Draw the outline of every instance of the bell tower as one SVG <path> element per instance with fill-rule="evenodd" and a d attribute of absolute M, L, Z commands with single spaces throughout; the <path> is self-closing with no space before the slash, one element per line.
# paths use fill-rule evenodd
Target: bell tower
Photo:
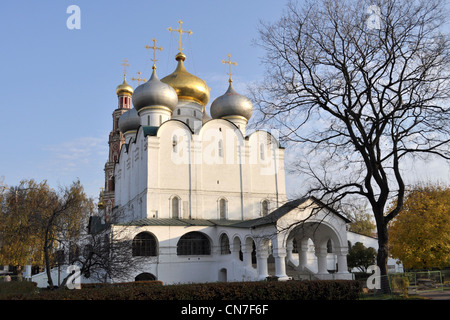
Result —
<path fill-rule="evenodd" d="M 105 222 L 109 222 L 114 204 L 114 192 L 115 188 L 114 173 L 114 168 L 115 164 L 118 160 L 121 147 L 125 143 L 125 139 L 122 133 L 120 132 L 118 123 L 120 116 L 131 108 L 131 98 L 133 93 L 133 89 L 126 81 L 126 70 L 129 65 L 126 57 L 121 65 L 124 66 L 124 78 L 123 83 L 116 87 L 116 92 L 118 99 L 118 107 L 112 112 L 113 124 L 112 130 L 109 135 L 109 156 L 104 168 L 105 174 L 105 181 L 104 190 L 102 195 L 104 210 L 104 216 Z"/>

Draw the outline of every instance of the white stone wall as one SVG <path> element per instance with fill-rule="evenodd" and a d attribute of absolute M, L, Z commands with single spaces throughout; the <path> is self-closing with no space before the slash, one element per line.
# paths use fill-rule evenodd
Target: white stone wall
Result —
<path fill-rule="evenodd" d="M 166 121 L 160 128 L 156 136 L 144 136 L 142 128 L 137 132 L 136 141 L 122 148 L 119 161 L 115 168 L 116 204 L 125 215 L 122 221 L 128 221 L 146 217 L 172 218 L 171 199 L 175 196 L 180 198 L 180 218 L 219 219 L 220 199 L 226 199 L 226 218 L 236 220 L 257 218 L 261 216 L 262 200 L 269 200 L 269 212 L 286 201 L 284 162 L 284 149 L 278 147 L 278 143 L 274 137 L 263 131 L 254 132 L 245 140 L 238 128 L 232 123 L 226 120 L 212 120 L 207 122 L 197 134 L 193 134 L 185 124 L 178 120 Z"/>

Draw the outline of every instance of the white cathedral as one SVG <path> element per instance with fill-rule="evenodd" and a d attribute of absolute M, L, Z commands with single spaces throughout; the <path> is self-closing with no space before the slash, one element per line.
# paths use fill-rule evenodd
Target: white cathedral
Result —
<path fill-rule="evenodd" d="M 252 115 L 252 102 L 234 90 L 230 71 L 229 89 L 210 104 L 210 117 L 205 109 L 210 99 L 210 90 L 205 81 L 187 71 L 185 65 L 186 55 L 180 51 L 175 58 L 177 65 L 173 73 L 159 79 L 154 65 L 150 79 L 134 89 L 127 83 L 125 74 L 123 83 L 117 87 L 118 107 L 113 113 L 113 128 L 109 137 L 109 159 L 105 166 L 105 188 L 98 206 L 103 219 L 111 225 L 111 234 L 129 241 L 133 258 L 130 264 L 139 263 L 139 271 L 130 271 L 127 277 L 111 281 L 129 281 L 151 279 L 161 280 L 164 284 L 227 281 L 259 281 L 271 276 L 281 281 L 293 278 L 324 279 L 351 279 L 347 266 L 348 240 L 346 226 L 350 221 L 338 212 L 322 205 L 316 198 L 288 200 L 285 188 L 284 149 L 274 135 L 265 131 L 247 132 L 247 124 Z"/>

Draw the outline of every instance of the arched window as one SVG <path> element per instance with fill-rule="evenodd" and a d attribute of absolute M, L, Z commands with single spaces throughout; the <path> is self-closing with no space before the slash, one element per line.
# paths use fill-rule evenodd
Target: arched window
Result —
<path fill-rule="evenodd" d="M 231 254 L 230 247 L 229 239 L 227 235 L 226 234 L 222 234 L 220 238 L 220 252 L 222 255 Z"/>
<path fill-rule="evenodd" d="M 226 219 L 227 213 L 227 203 L 226 199 L 223 198 L 219 200 L 219 218 L 222 219 Z"/>
<path fill-rule="evenodd" d="M 177 219 L 175 218 L 179 218 L 180 197 L 174 196 L 171 201 L 171 204 L 172 218 Z"/>
<path fill-rule="evenodd" d="M 132 245 L 132 255 L 135 256 L 157 256 L 157 242 L 155 237 L 151 234 L 147 232 L 142 232 L 135 236 L 133 240 Z"/>
<path fill-rule="evenodd" d="M 262 216 L 264 216 L 268 215 L 269 211 L 269 201 L 267 200 L 263 200 L 261 204 L 261 210 Z"/>
<path fill-rule="evenodd" d="M 150 273 L 142 273 L 135 277 L 135 281 L 152 281 L 156 280 L 156 276 Z"/>
<path fill-rule="evenodd" d="M 177 255 L 211 255 L 211 248 L 209 239 L 203 234 L 199 232 L 189 232 L 181 237 L 177 244 Z"/>

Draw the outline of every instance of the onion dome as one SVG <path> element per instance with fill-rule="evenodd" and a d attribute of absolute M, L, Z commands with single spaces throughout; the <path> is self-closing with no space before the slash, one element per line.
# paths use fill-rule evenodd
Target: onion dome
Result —
<path fill-rule="evenodd" d="M 160 81 L 156 74 L 156 69 L 154 66 L 152 74 L 149 80 L 136 88 L 132 96 L 132 101 L 135 108 L 138 112 L 145 108 L 152 108 L 150 109 L 159 108 L 168 109 L 172 112 L 177 105 L 178 101 L 177 93 L 171 86 L 164 83 Z"/>
<path fill-rule="evenodd" d="M 118 96 L 123 95 L 130 95 L 130 97 L 133 93 L 133 88 L 126 82 L 126 78 L 124 75 L 124 79 L 123 83 L 116 87 L 116 93 Z"/>
<path fill-rule="evenodd" d="M 120 131 L 125 134 L 126 132 L 135 131 L 138 129 L 141 124 L 139 115 L 138 114 L 136 109 L 132 108 L 124 113 L 120 116 L 118 122 L 118 126 Z"/>
<path fill-rule="evenodd" d="M 237 93 L 234 89 L 230 80 L 229 87 L 225 94 L 215 99 L 211 105 L 210 110 L 212 118 L 217 119 L 222 118 L 243 117 L 247 121 L 249 120 L 252 114 L 253 109 L 252 102 L 248 98 Z"/>
<path fill-rule="evenodd" d="M 161 79 L 161 81 L 173 87 L 176 91 L 179 100 L 191 100 L 196 102 L 204 106 L 208 103 L 210 96 L 210 89 L 207 85 L 205 81 L 189 73 L 186 69 L 183 62 L 187 57 L 181 52 L 176 55 L 175 59 L 178 61 L 178 65 L 173 73 Z"/>

